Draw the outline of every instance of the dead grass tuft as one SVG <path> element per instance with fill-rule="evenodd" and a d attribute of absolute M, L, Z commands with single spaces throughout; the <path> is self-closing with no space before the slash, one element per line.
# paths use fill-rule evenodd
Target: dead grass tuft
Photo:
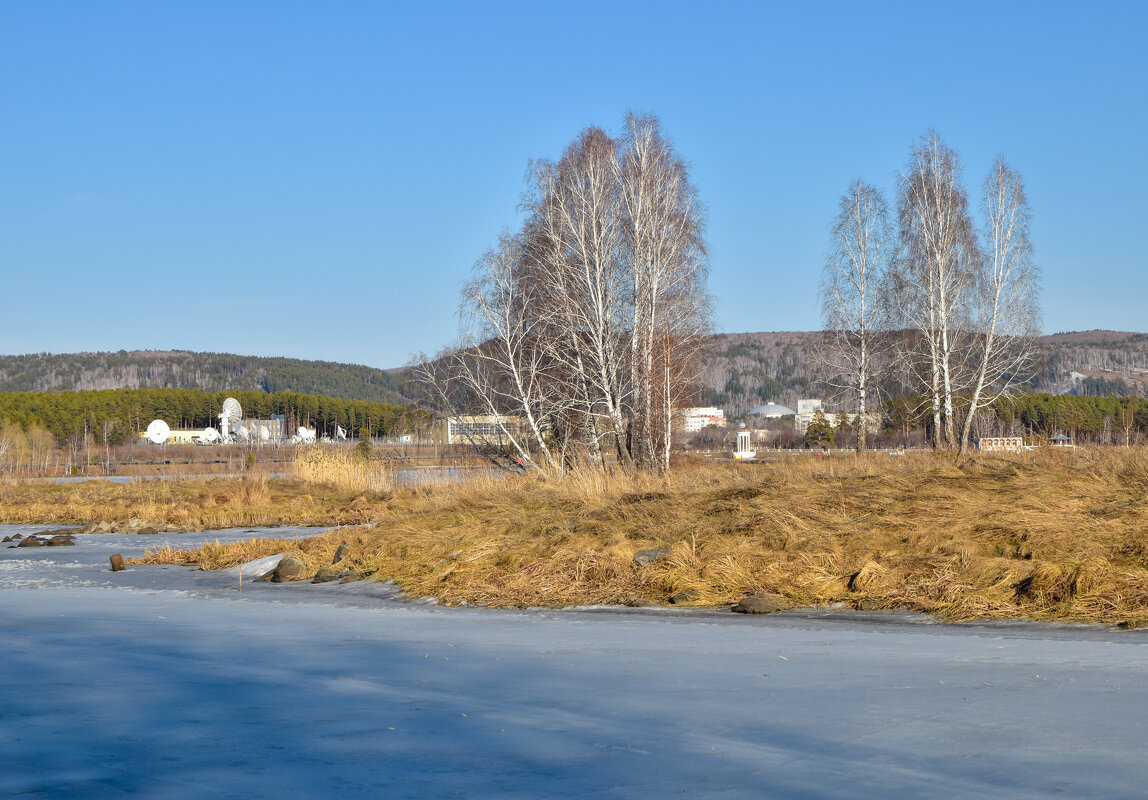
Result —
<path fill-rule="evenodd" d="M 292 555 L 303 559 L 312 571 L 331 564 L 340 545 L 346 544 L 350 548 L 346 557 L 348 565 L 365 572 L 361 567 L 368 544 L 363 532 L 357 529 L 335 529 L 318 536 L 297 540 L 260 538 L 223 544 L 217 541 L 196 549 L 177 549 L 167 546 L 146 552 L 143 557 L 136 559 L 125 559 L 125 563 L 140 564 L 182 565 L 206 570 L 227 569 L 264 557 L 277 554 Z"/>
<path fill-rule="evenodd" d="M 329 526 L 367 522 L 378 517 L 391 495 L 359 492 L 332 486 L 307 486 L 305 490 L 298 480 L 273 480 L 261 475 L 175 480 L 141 480 L 117 484 L 101 481 L 64 484 L 33 482 L 0 485 L 0 523 L 84 524 L 104 521 L 122 523 L 138 518 L 149 525 L 187 530 L 276 525 Z"/>

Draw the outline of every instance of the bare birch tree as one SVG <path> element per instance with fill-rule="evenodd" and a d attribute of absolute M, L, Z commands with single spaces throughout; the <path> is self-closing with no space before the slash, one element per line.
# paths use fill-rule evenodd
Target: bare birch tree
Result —
<path fill-rule="evenodd" d="M 463 287 L 461 313 L 464 331 L 462 345 L 472 361 L 485 361 L 491 378 L 473 381 L 475 392 L 483 396 L 489 413 L 500 417 L 511 412 L 524 420 L 530 441 L 549 467 L 559 467 L 544 435 L 548 420 L 555 412 L 555 397 L 547 395 L 544 371 L 547 359 L 535 330 L 543 325 L 547 309 L 540 301 L 535 285 L 519 278 L 522 250 L 519 239 L 504 232 L 497 247 L 487 252 L 476 265 L 474 277 Z M 515 445 L 525 462 L 532 461 L 528 448 Z M 476 378 L 479 372 L 463 370 L 466 379 Z"/>
<path fill-rule="evenodd" d="M 0 473 L 8 471 L 15 471 L 8 468 L 9 456 L 13 451 L 14 441 L 6 424 L 0 431 Z"/>
<path fill-rule="evenodd" d="M 960 439 L 960 452 L 967 448 L 976 411 L 992 405 L 999 397 L 1008 395 L 1019 385 L 1027 382 L 1035 373 L 1039 327 L 1038 285 L 1039 272 L 1032 259 L 1032 248 L 1029 233 L 1029 208 L 1022 178 L 998 156 L 984 185 L 983 259 L 973 297 L 974 309 L 971 321 L 976 338 L 971 352 L 973 369 L 967 412 Z"/>
<path fill-rule="evenodd" d="M 623 351 L 627 330 L 625 304 L 627 281 L 622 254 L 623 243 L 617 178 L 619 171 L 615 142 L 599 127 L 587 128 L 557 162 L 537 162 L 534 172 L 536 184 L 533 212 L 536 225 L 550 246 L 543 249 L 550 259 L 532 273 L 541 282 L 546 301 L 565 328 L 566 337 L 555 337 L 550 354 L 580 379 L 590 391 L 588 414 L 602 413 L 609 420 L 613 442 L 620 464 L 630 469 L 634 464 L 626 430 L 624 407 L 629 399 Z"/>
<path fill-rule="evenodd" d="M 627 134 L 622 143 L 619 181 L 631 279 L 632 312 L 630 376 L 633 398 L 631 438 L 638 462 L 668 470 L 672 422 L 676 403 L 675 388 L 683 390 L 696 380 L 699 365 L 694 357 L 709 326 L 709 301 L 704 289 L 706 252 L 702 232 L 705 218 L 684 162 L 674 152 L 655 116 L 627 114 Z"/>
<path fill-rule="evenodd" d="M 698 357 L 710 320 L 703 210 L 684 163 L 673 150 L 656 117 L 629 114 L 624 135 L 617 141 L 595 126 L 584 130 L 557 161 L 543 160 L 533 163 L 523 207 L 528 214 L 519 235 L 507 236 L 477 264 L 475 278 L 464 288 L 461 306 L 464 333 L 458 349 L 419 369 L 444 406 L 458 408 L 462 404 L 523 418 L 527 436 L 509 437 L 525 462 L 533 450 L 547 467 L 561 470 L 568 462 L 575 442 L 581 441 L 590 460 L 605 466 L 607 449 L 623 468 L 668 469 L 673 416 L 700 370 Z"/>
<path fill-rule="evenodd" d="M 867 417 L 886 343 L 880 292 L 894 247 L 893 235 L 886 202 L 880 191 L 857 179 L 840 199 L 839 212 L 832 227 L 832 247 L 823 271 L 820 294 L 824 335 L 819 351 L 826 383 L 837 391 L 850 395 L 857 407 L 857 451 L 865 452 L 867 439 Z"/>
<path fill-rule="evenodd" d="M 547 360 L 536 334 L 546 314 L 532 283 L 519 279 L 522 251 L 520 239 L 504 232 L 497 246 L 486 252 L 475 264 L 473 276 L 462 288 L 459 343 L 433 359 L 422 357 L 414 368 L 414 375 L 430 394 L 433 404 L 455 418 L 478 412 L 490 418 L 509 448 L 524 464 L 533 463 L 532 451 L 537 453 L 548 468 L 562 468 L 551 449 L 545 435 L 556 412 L 553 397 L 547 394 L 545 370 Z M 511 424 L 512 419 L 523 419 L 524 425 Z"/>
<path fill-rule="evenodd" d="M 892 273 L 891 299 L 902 325 L 917 335 L 901 337 L 904 362 L 924 384 L 930 402 L 934 447 L 956 447 L 957 443 L 954 397 L 962 381 L 965 351 L 969 345 L 967 317 L 969 295 L 975 284 L 975 267 L 979 257 L 974 228 L 969 216 L 967 195 L 961 184 L 961 166 L 958 154 L 933 130 L 911 149 L 908 171 L 898 179 L 898 215 L 902 252 Z"/>
<path fill-rule="evenodd" d="M 700 266 L 696 269 L 684 270 L 676 273 L 658 321 L 652 372 L 661 381 L 651 380 L 651 392 L 654 396 L 653 408 L 660 410 L 660 419 L 656 420 L 655 459 L 654 465 L 662 471 L 669 471 L 674 419 L 680 409 L 694 402 L 708 347 L 712 306 L 704 287 L 707 272 Z"/>

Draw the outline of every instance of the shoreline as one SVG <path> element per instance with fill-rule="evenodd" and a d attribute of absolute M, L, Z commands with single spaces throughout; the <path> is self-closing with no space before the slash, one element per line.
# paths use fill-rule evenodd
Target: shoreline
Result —
<path fill-rule="evenodd" d="M 9 581 L 14 567 L 22 574 L 25 588 L 59 590 L 75 586 L 116 591 L 145 591 L 206 599 L 263 602 L 298 606 L 333 604 L 340 607 L 419 609 L 439 613 L 509 614 L 542 617 L 553 614 L 684 623 L 693 622 L 723 625 L 792 624 L 860 625 L 866 628 L 975 631 L 1008 638 L 1047 637 L 1139 641 L 1148 642 L 1148 628 L 1129 627 L 1103 621 L 1090 622 L 1020 618 L 952 620 L 910 609 L 862 610 L 843 603 L 788 608 L 767 614 L 735 614 L 728 605 L 711 606 L 596 604 L 556 606 L 502 606 L 494 604 L 446 604 L 432 596 L 410 597 L 398 584 L 368 578 L 350 584 L 301 582 L 256 583 L 261 571 L 246 572 L 240 585 L 240 566 L 210 570 L 187 567 L 144 563 L 138 558 L 127 558 L 124 572 L 112 572 L 106 558 L 114 551 L 143 551 L 147 549 L 134 541 L 154 539 L 149 534 L 114 534 L 81 534 L 77 548 L 40 548 L 14 553 L 0 552 L 0 591 L 16 588 Z M 250 534 L 271 533 L 301 541 L 333 531 L 286 526 L 282 528 L 236 529 L 160 533 L 207 543 L 223 539 L 224 543 L 246 541 Z M 0 524 L 0 534 L 52 534 L 60 532 L 40 526 Z M 58 579 L 37 574 L 37 561 L 52 564 Z"/>

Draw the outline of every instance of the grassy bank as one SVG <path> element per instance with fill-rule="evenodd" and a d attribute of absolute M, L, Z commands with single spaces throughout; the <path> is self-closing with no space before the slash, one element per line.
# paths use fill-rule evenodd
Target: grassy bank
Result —
<path fill-rule="evenodd" d="M 97 480 L 68 484 L 44 482 L 0 482 L 0 523 L 79 524 L 107 521 L 123 523 L 135 518 L 153 526 L 187 530 L 276 525 L 328 526 L 369 522 L 382 513 L 389 495 L 357 491 L 353 488 L 308 484 L 298 479 L 269 479 L 259 476 L 241 477 L 135 481 L 123 484 Z"/>
<path fill-rule="evenodd" d="M 395 580 L 412 596 L 433 595 L 448 603 L 481 602 L 510 606 L 666 601 L 671 595 L 687 592 L 693 605 L 716 606 L 759 592 L 783 593 L 794 605 L 845 603 L 857 608 L 910 608 L 954 620 L 1013 617 L 1148 624 L 1148 461 L 1138 452 L 1099 450 L 974 458 L 959 464 L 941 456 L 800 459 L 760 465 L 683 465 L 669 477 L 580 475 L 558 482 L 531 475 L 476 481 L 431 492 L 395 492 L 387 502 L 367 501 L 363 514 L 378 527 L 334 532 L 307 543 L 251 543 L 188 553 L 159 553 L 153 559 L 225 567 L 265 554 L 298 550 L 315 569 L 328 562 L 338 544 L 347 542 L 360 573 Z M 669 549 L 669 557 L 638 567 L 632 557 L 642 549 Z"/>

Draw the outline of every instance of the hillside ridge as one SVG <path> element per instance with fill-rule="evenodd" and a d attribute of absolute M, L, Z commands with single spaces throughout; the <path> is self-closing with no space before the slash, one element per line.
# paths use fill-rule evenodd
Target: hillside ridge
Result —
<path fill-rule="evenodd" d="M 27 391 L 68 391 L 131 388 L 187 388 L 214 391 L 262 390 L 268 392 L 287 391 L 410 406 L 413 395 L 403 367 L 384 369 L 336 362 L 176 350 L 121 351 L 96 353 L 0 355 L 0 392 Z M 799 397 L 824 396 L 812 350 L 820 331 L 721 332 L 710 337 L 711 351 L 702 379 L 700 403 L 724 407 L 728 416 L 737 416 L 769 400 L 793 407 Z M 1148 333 L 1095 329 L 1041 335 L 1043 356 L 1030 390 L 1055 394 L 1148 396 Z"/>
<path fill-rule="evenodd" d="M 724 408 L 728 417 L 736 417 L 771 400 L 793 408 L 800 397 L 825 397 L 826 391 L 818 382 L 820 377 L 813 353 L 819 331 L 767 331 L 714 334 L 711 339 L 711 352 L 701 378 L 702 390 L 699 402 Z M 1087 331 L 1060 332 L 1039 337 L 1042 353 L 1037 372 L 1029 387 L 1034 392 L 1104 396 L 1120 395 L 1148 397 L 1148 333 L 1095 329 Z"/>
<path fill-rule="evenodd" d="M 150 388 L 198 389 L 210 392 L 252 390 L 314 394 L 350 400 L 368 400 L 403 405 L 410 405 L 402 375 L 362 365 L 278 357 L 247 356 L 227 353 L 209 353 L 179 350 L 123 350 L 115 352 L 88 352 L 65 354 L 0 355 L 0 392 L 39 392 Z"/>

